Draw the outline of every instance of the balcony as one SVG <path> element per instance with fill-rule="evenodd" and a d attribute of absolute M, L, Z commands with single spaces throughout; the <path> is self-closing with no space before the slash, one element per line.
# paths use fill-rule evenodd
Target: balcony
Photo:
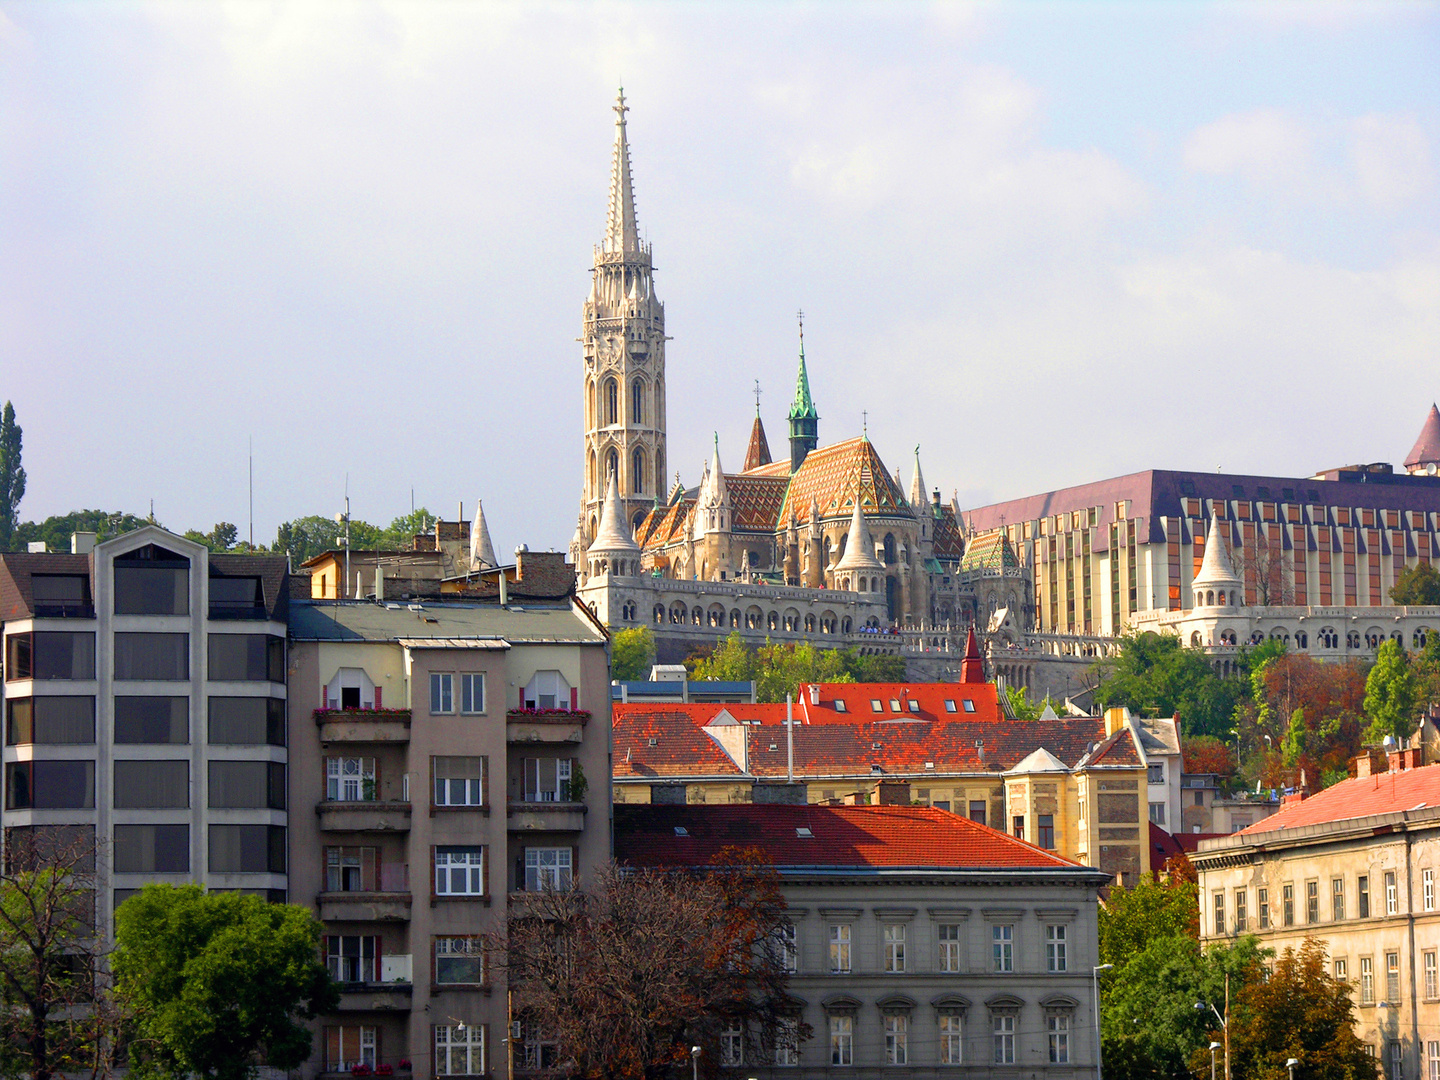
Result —
<path fill-rule="evenodd" d="M 354 1080 L 357 1076 L 377 1080 L 388 1078 L 395 1080 L 411 1080 L 413 1074 L 411 1061 L 407 1058 L 376 1060 L 372 1057 L 366 1057 L 363 1061 L 359 1059 L 327 1062 L 323 1070 L 317 1074 L 317 1080 Z"/>
<path fill-rule="evenodd" d="M 583 736 L 583 730 L 591 715 L 587 710 L 552 709 L 548 710 L 512 709 L 507 712 L 507 743 L 581 743 Z"/>
<path fill-rule="evenodd" d="M 337 1012 L 351 1012 L 406 1011 L 411 1010 L 412 986 L 409 982 L 393 982 L 387 983 L 343 984 L 339 987 L 340 999 Z"/>
<path fill-rule="evenodd" d="M 397 922 L 410 920 L 412 897 L 409 892 L 357 891 L 353 892 L 322 892 L 317 896 L 321 921 Z"/>
<path fill-rule="evenodd" d="M 319 729 L 321 745 L 333 743 L 402 743 L 410 741 L 411 711 L 407 709 L 316 709 L 313 714 Z"/>
<path fill-rule="evenodd" d="M 583 831 L 588 805 L 578 802 L 511 802 L 507 808 L 507 831 L 512 832 L 578 832 Z"/>
<path fill-rule="evenodd" d="M 347 832 L 404 832 L 410 830 L 412 808 L 409 801 L 326 801 L 316 806 L 320 829 L 324 831 Z"/>

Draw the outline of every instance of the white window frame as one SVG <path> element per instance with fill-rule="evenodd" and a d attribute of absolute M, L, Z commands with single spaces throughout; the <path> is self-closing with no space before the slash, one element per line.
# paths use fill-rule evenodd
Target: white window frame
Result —
<path fill-rule="evenodd" d="M 1423 953 L 1424 979 L 1424 998 L 1433 999 L 1440 996 L 1440 971 L 1437 971 L 1437 950 L 1430 950 Z"/>
<path fill-rule="evenodd" d="M 573 882 L 573 852 L 571 846 L 557 847 L 526 847 L 524 856 L 525 874 L 525 891 L 539 891 L 569 889 Z"/>
<path fill-rule="evenodd" d="M 1046 958 L 1047 972 L 1059 973 L 1068 971 L 1068 933 L 1066 924 L 1048 924 L 1046 928 Z"/>
<path fill-rule="evenodd" d="M 378 939 L 373 935 L 348 935 L 326 935 L 326 966 L 332 980 L 338 983 L 378 983 Z M 346 978 L 345 962 L 354 960 L 356 978 Z M 345 951 L 345 941 L 357 941 L 357 951 L 352 955 Z M 334 951 L 338 942 L 340 952 Z"/>
<path fill-rule="evenodd" d="M 850 923 L 836 923 L 829 926 L 829 969 L 831 974 L 849 974 L 852 969 L 852 928 Z"/>
<path fill-rule="evenodd" d="M 1371 1005 L 1375 1004 L 1374 988 L 1373 957 L 1361 957 L 1360 962 L 1360 1005 Z"/>
<path fill-rule="evenodd" d="M 888 923 L 883 925 L 882 934 L 884 971 L 888 973 L 903 973 L 906 969 L 906 927 L 904 923 Z"/>
<path fill-rule="evenodd" d="M 371 783 L 373 792 L 376 778 L 375 759 L 362 757 L 326 757 L 326 797 L 328 801 L 358 802 L 367 801 L 364 797 L 364 785 L 367 780 Z"/>
<path fill-rule="evenodd" d="M 1440 1041 L 1433 1040 L 1427 1042 L 1428 1080 L 1440 1080 Z"/>
<path fill-rule="evenodd" d="M 1398 1008 L 1400 996 L 1400 977 L 1401 969 L 1399 951 L 1385 952 L 1386 970 L 1386 995 L 1385 1000 Z"/>
<path fill-rule="evenodd" d="M 1069 1042 L 1071 1023 L 1069 1012 L 1049 1011 L 1046 1017 L 1046 1025 L 1050 1064 L 1068 1064 L 1070 1060 L 1069 1055 Z"/>
<path fill-rule="evenodd" d="M 1342 957 L 1338 957 L 1334 959 L 1333 967 L 1334 969 L 1334 977 L 1337 982 L 1348 982 L 1348 958 Z"/>
<path fill-rule="evenodd" d="M 485 985 L 488 978 L 487 961 L 483 938 L 472 935 L 452 935 L 434 936 L 433 941 L 433 955 L 435 963 L 433 974 L 436 985 L 447 986 L 468 986 Z M 444 980 L 440 978 L 440 959 L 446 955 L 468 957 L 479 957 L 481 964 L 480 980 L 476 981 Z"/>
<path fill-rule="evenodd" d="M 553 709 L 567 711 L 571 708 L 570 695 L 571 686 L 561 672 L 555 669 L 536 671 L 524 689 L 524 699 L 527 707 L 542 710 Z M 548 698 L 550 703 L 546 704 Z"/>
<path fill-rule="evenodd" d="M 436 1076 L 467 1075 L 482 1075 L 486 1069 L 485 1025 L 468 1025 L 435 1025 L 435 1039 L 434 1072 Z M 464 1071 L 452 1069 L 452 1054 L 457 1052 L 464 1057 Z"/>
<path fill-rule="evenodd" d="M 780 1017 L 777 1022 L 774 1049 L 774 1064 L 778 1067 L 793 1067 L 798 1065 L 798 1017 Z"/>
<path fill-rule="evenodd" d="M 1014 925 L 1006 923 L 992 925 L 992 973 L 1014 973 Z"/>
<path fill-rule="evenodd" d="M 737 1024 L 731 1023 L 721 1031 L 720 1040 L 721 1063 L 722 1067 L 737 1067 L 743 1065 L 744 1061 L 743 1049 L 744 1039 L 743 1029 Z"/>
<path fill-rule="evenodd" d="M 1009 1011 L 992 1013 L 993 1063 L 998 1065 L 1015 1064 L 1016 1015 Z"/>
<path fill-rule="evenodd" d="M 849 1067 L 854 1065 L 854 1017 L 848 1014 L 831 1014 L 829 1018 L 830 1054 L 832 1067 Z"/>
<path fill-rule="evenodd" d="M 1386 915 L 1393 915 L 1398 913 L 1398 889 L 1395 871 L 1384 873 L 1384 884 L 1386 895 Z"/>
<path fill-rule="evenodd" d="M 522 802 L 557 802 L 566 801 L 566 796 L 571 794 L 569 787 L 573 778 L 574 767 L 572 758 L 526 758 L 523 762 L 523 779 Z M 543 786 L 540 775 L 542 763 L 548 764 L 554 762 L 554 787 Z"/>
<path fill-rule="evenodd" d="M 1426 868 L 1422 870 L 1422 888 L 1423 908 L 1426 912 L 1435 910 L 1435 898 L 1434 875 L 1433 869 Z"/>
<path fill-rule="evenodd" d="M 796 973 L 798 969 L 798 934 L 796 924 L 787 921 L 780 924 L 776 935 L 782 969 L 788 973 Z"/>
<path fill-rule="evenodd" d="M 964 1013 L 955 1009 L 948 1009 L 941 1012 L 938 1018 L 938 1026 L 940 1045 L 940 1065 L 959 1065 L 964 1063 Z"/>
<path fill-rule="evenodd" d="M 435 715 L 454 714 L 453 673 L 445 672 L 430 672 L 430 714 Z"/>
<path fill-rule="evenodd" d="M 459 673 L 460 685 L 460 695 L 459 712 L 463 715 L 483 715 L 485 711 L 485 673 Z"/>
<path fill-rule="evenodd" d="M 449 758 L 431 758 L 433 806 L 483 806 L 485 797 L 484 786 L 485 762 L 483 758 L 473 759 L 480 762 L 478 776 L 444 776 L 436 775 L 436 761 Z"/>
<path fill-rule="evenodd" d="M 885 1065 L 890 1066 L 903 1066 L 908 1064 L 908 1048 L 909 1016 L 902 1013 L 886 1013 L 883 1018 L 883 1025 L 885 1045 Z"/>
<path fill-rule="evenodd" d="M 962 924 L 949 923 L 937 925 L 937 940 L 939 948 L 939 968 L 943 973 L 958 973 L 962 970 L 963 950 Z"/>
<path fill-rule="evenodd" d="M 436 896 L 486 896 L 485 867 L 485 856 L 486 850 L 484 846 L 467 846 L 463 847 L 436 847 L 434 854 L 435 878 Z"/>

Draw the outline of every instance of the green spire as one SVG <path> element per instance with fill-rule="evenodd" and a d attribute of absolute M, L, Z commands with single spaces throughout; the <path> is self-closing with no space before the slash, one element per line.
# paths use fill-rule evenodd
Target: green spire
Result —
<path fill-rule="evenodd" d="M 788 414 L 788 419 L 819 419 L 812 399 L 805 360 L 802 331 L 797 379 L 796 395 Z"/>

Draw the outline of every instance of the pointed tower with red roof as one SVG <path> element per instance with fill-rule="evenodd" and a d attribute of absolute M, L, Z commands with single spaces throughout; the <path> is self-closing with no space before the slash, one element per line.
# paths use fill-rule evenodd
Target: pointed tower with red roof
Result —
<path fill-rule="evenodd" d="M 1412 450 L 1404 462 L 1404 467 L 1411 475 L 1425 475 L 1434 476 L 1440 473 L 1440 407 L 1433 403 Z"/>

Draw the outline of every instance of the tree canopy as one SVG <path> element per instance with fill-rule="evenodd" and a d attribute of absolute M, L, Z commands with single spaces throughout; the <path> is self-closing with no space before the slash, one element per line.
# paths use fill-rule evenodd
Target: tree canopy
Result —
<path fill-rule="evenodd" d="M 303 1022 L 338 1005 L 338 994 L 319 958 L 321 924 L 305 909 L 294 905 L 270 904 L 256 896 L 237 893 L 205 893 L 197 886 L 150 885 L 118 907 L 115 917 L 116 946 L 111 961 L 117 993 L 131 1012 L 130 1064 L 132 1076 L 181 1080 L 248 1080 L 259 1063 L 292 1070 L 310 1057 L 313 1035 Z"/>
<path fill-rule="evenodd" d="M 1405 569 L 1399 576 L 1389 593 L 1392 600 L 1397 604 L 1409 606 L 1440 605 L 1440 571 L 1426 562 Z"/>
<path fill-rule="evenodd" d="M 10 550 L 14 532 L 18 523 L 18 508 L 26 489 L 26 474 L 22 464 L 22 428 L 16 423 L 14 405 L 8 399 L 0 413 L 0 551 Z"/>
<path fill-rule="evenodd" d="M 1184 646 L 1176 635 L 1139 632 L 1123 636 L 1117 654 L 1098 662 L 1100 680 L 1094 699 L 1103 708 L 1124 706 L 1143 716 L 1178 716 L 1185 735 L 1201 734 L 1227 738 L 1231 730 L 1231 718 L 1237 704 L 1247 695 L 1247 685 L 1237 677 L 1222 678 L 1214 669 L 1203 649 Z M 1246 671 L 1254 652 L 1243 649 L 1236 661 Z"/>
<path fill-rule="evenodd" d="M 611 652 L 611 678 L 622 681 L 634 681 L 646 679 L 655 660 L 656 652 L 653 632 L 646 626 L 617 631 L 612 639 Z"/>
<path fill-rule="evenodd" d="M 1407 738 L 1416 729 L 1416 715 L 1420 697 L 1420 683 L 1407 652 L 1398 641 L 1388 640 L 1380 645 L 1375 663 L 1365 681 L 1364 710 L 1370 720 L 1366 735 L 1377 743 L 1389 735 L 1399 739 Z"/>

